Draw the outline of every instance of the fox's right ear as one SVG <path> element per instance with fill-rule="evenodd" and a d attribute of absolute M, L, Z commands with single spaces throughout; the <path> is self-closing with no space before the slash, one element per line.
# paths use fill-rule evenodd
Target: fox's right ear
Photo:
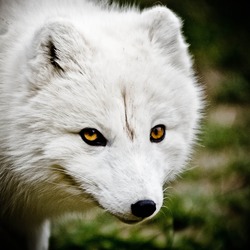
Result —
<path fill-rule="evenodd" d="M 81 71 L 81 67 L 89 50 L 83 37 L 74 26 L 70 23 L 63 21 L 54 21 L 48 23 L 39 30 L 35 34 L 33 39 L 31 48 L 28 54 L 28 64 L 31 70 L 35 72 L 37 77 L 41 76 L 49 76 L 55 73 L 62 73 L 66 72 L 70 70 L 77 70 Z"/>

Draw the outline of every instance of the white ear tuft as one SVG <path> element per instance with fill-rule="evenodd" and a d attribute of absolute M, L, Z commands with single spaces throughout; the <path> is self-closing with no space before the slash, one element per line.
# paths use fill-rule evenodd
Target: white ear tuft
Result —
<path fill-rule="evenodd" d="M 166 56 L 170 62 L 172 64 L 180 69 L 190 73 L 192 65 L 191 59 L 188 53 L 188 47 L 184 40 L 181 30 L 182 26 L 182 22 L 172 11 L 165 7 L 154 7 L 154 8 L 147 10 L 142 13 L 143 20 L 145 25 L 149 32 L 149 38 L 152 43 L 158 45 Z"/>
<path fill-rule="evenodd" d="M 75 69 L 80 68 L 80 61 L 84 59 L 86 55 L 87 49 L 86 43 L 84 39 L 75 27 L 70 23 L 63 21 L 54 21 L 46 24 L 38 31 L 36 33 L 33 39 L 32 43 L 32 47 L 28 54 L 28 58 L 30 62 L 30 66 L 37 71 L 41 67 L 49 72 L 51 71 L 64 72 L 71 69 Z"/>

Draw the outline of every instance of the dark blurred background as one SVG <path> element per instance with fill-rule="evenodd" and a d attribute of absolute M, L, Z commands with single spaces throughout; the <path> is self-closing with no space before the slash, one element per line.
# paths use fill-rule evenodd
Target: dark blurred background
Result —
<path fill-rule="evenodd" d="M 164 0 L 160 1 L 146 0 L 124 1 L 120 0 L 120 4 L 135 4 L 143 8 L 150 7 L 158 4 L 166 5 L 180 16 L 184 21 L 183 31 L 194 57 L 196 73 L 200 82 L 205 88 L 207 103 L 201 136 L 194 159 L 189 165 L 189 170 L 182 174 L 182 178 L 176 181 L 166 195 L 166 206 L 156 218 L 144 224 L 131 227 L 121 224 L 109 215 L 90 214 L 90 219 L 83 222 L 68 223 L 66 228 L 59 225 L 55 226 L 51 249 L 129 249 L 214 250 L 245 250 L 250 249 L 250 129 L 250 17 L 247 1 L 185 0 Z M 98 219 L 92 221 L 92 216 Z"/>

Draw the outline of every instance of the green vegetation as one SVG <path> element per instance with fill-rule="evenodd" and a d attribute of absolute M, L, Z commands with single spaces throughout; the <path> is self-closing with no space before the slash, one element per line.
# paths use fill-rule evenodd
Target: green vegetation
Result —
<path fill-rule="evenodd" d="M 187 41 L 191 44 L 190 50 L 194 55 L 196 66 L 201 83 L 205 85 L 208 105 L 200 142 L 193 160 L 189 165 L 190 169 L 183 174 L 182 178 L 173 183 L 166 195 L 165 206 L 156 218 L 141 225 L 131 226 L 124 225 L 111 216 L 94 211 L 90 215 L 90 219 L 55 226 L 53 236 L 51 240 L 51 249 L 72 250 L 82 249 L 91 250 L 121 250 L 129 249 L 158 250 L 162 249 L 177 250 L 249 250 L 250 218 L 250 79 L 249 34 L 249 23 L 246 2 L 242 1 L 228 1 L 202 0 L 198 1 L 192 0 L 166 0 L 161 2 L 177 12 L 184 20 L 184 32 L 187 37 Z M 155 1 L 147 0 L 137 1 L 141 7 L 152 6 Z M 91 219 L 93 215 L 96 219 Z"/>

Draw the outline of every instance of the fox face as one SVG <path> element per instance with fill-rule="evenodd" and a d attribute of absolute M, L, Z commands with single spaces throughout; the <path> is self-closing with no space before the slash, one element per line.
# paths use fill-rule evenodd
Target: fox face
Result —
<path fill-rule="evenodd" d="M 79 90 L 73 95 L 75 100 L 69 101 L 69 95 L 63 102 L 57 100 L 62 106 L 58 109 L 47 111 L 53 113 L 49 127 L 54 129 L 54 138 L 50 135 L 45 135 L 52 139 L 46 143 L 45 151 L 46 157 L 54 163 L 49 165 L 54 170 L 58 167 L 60 174 L 66 173 L 62 180 L 69 178 L 73 180 L 74 187 L 88 195 L 102 207 L 122 220 L 130 223 L 137 222 L 158 212 L 162 205 L 163 199 L 163 188 L 164 184 L 175 177 L 181 170 L 188 154 L 191 141 L 191 129 L 187 124 L 192 110 L 188 109 L 187 104 L 176 107 L 176 103 L 172 98 L 173 104 L 169 98 L 161 99 L 161 93 L 151 98 L 137 85 L 133 90 L 125 92 L 125 87 L 117 85 L 113 93 L 109 91 L 97 93 L 90 99 L 84 95 L 88 90 Z M 72 113 L 71 105 L 78 110 Z M 84 103 L 84 99 L 88 101 L 89 105 Z M 59 97 L 65 95 L 60 93 Z M 51 100 L 56 99 L 51 96 Z M 158 104 L 157 100 L 161 100 Z"/>
<path fill-rule="evenodd" d="M 69 20 L 50 20 L 30 36 L 30 50 L 25 52 L 25 64 L 18 67 L 27 73 L 17 76 L 26 84 L 17 87 L 22 89 L 10 112 L 15 113 L 15 123 L 5 118 L 9 124 L 5 140 L 16 167 L 14 171 L 20 182 L 31 190 L 29 199 L 36 201 L 32 208 L 36 213 L 53 215 L 67 211 L 82 211 L 88 202 L 96 204 L 127 223 L 135 223 L 151 217 L 159 211 L 163 203 L 163 186 L 181 172 L 190 153 L 198 126 L 201 106 L 200 90 L 196 83 L 189 54 L 181 33 L 180 21 L 169 9 L 157 7 L 140 13 L 133 13 L 125 24 L 126 12 L 117 19 L 117 23 L 105 19 L 94 27 L 85 29 L 81 25 Z M 30 205 L 24 201 L 23 207 L 28 209 Z"/>

